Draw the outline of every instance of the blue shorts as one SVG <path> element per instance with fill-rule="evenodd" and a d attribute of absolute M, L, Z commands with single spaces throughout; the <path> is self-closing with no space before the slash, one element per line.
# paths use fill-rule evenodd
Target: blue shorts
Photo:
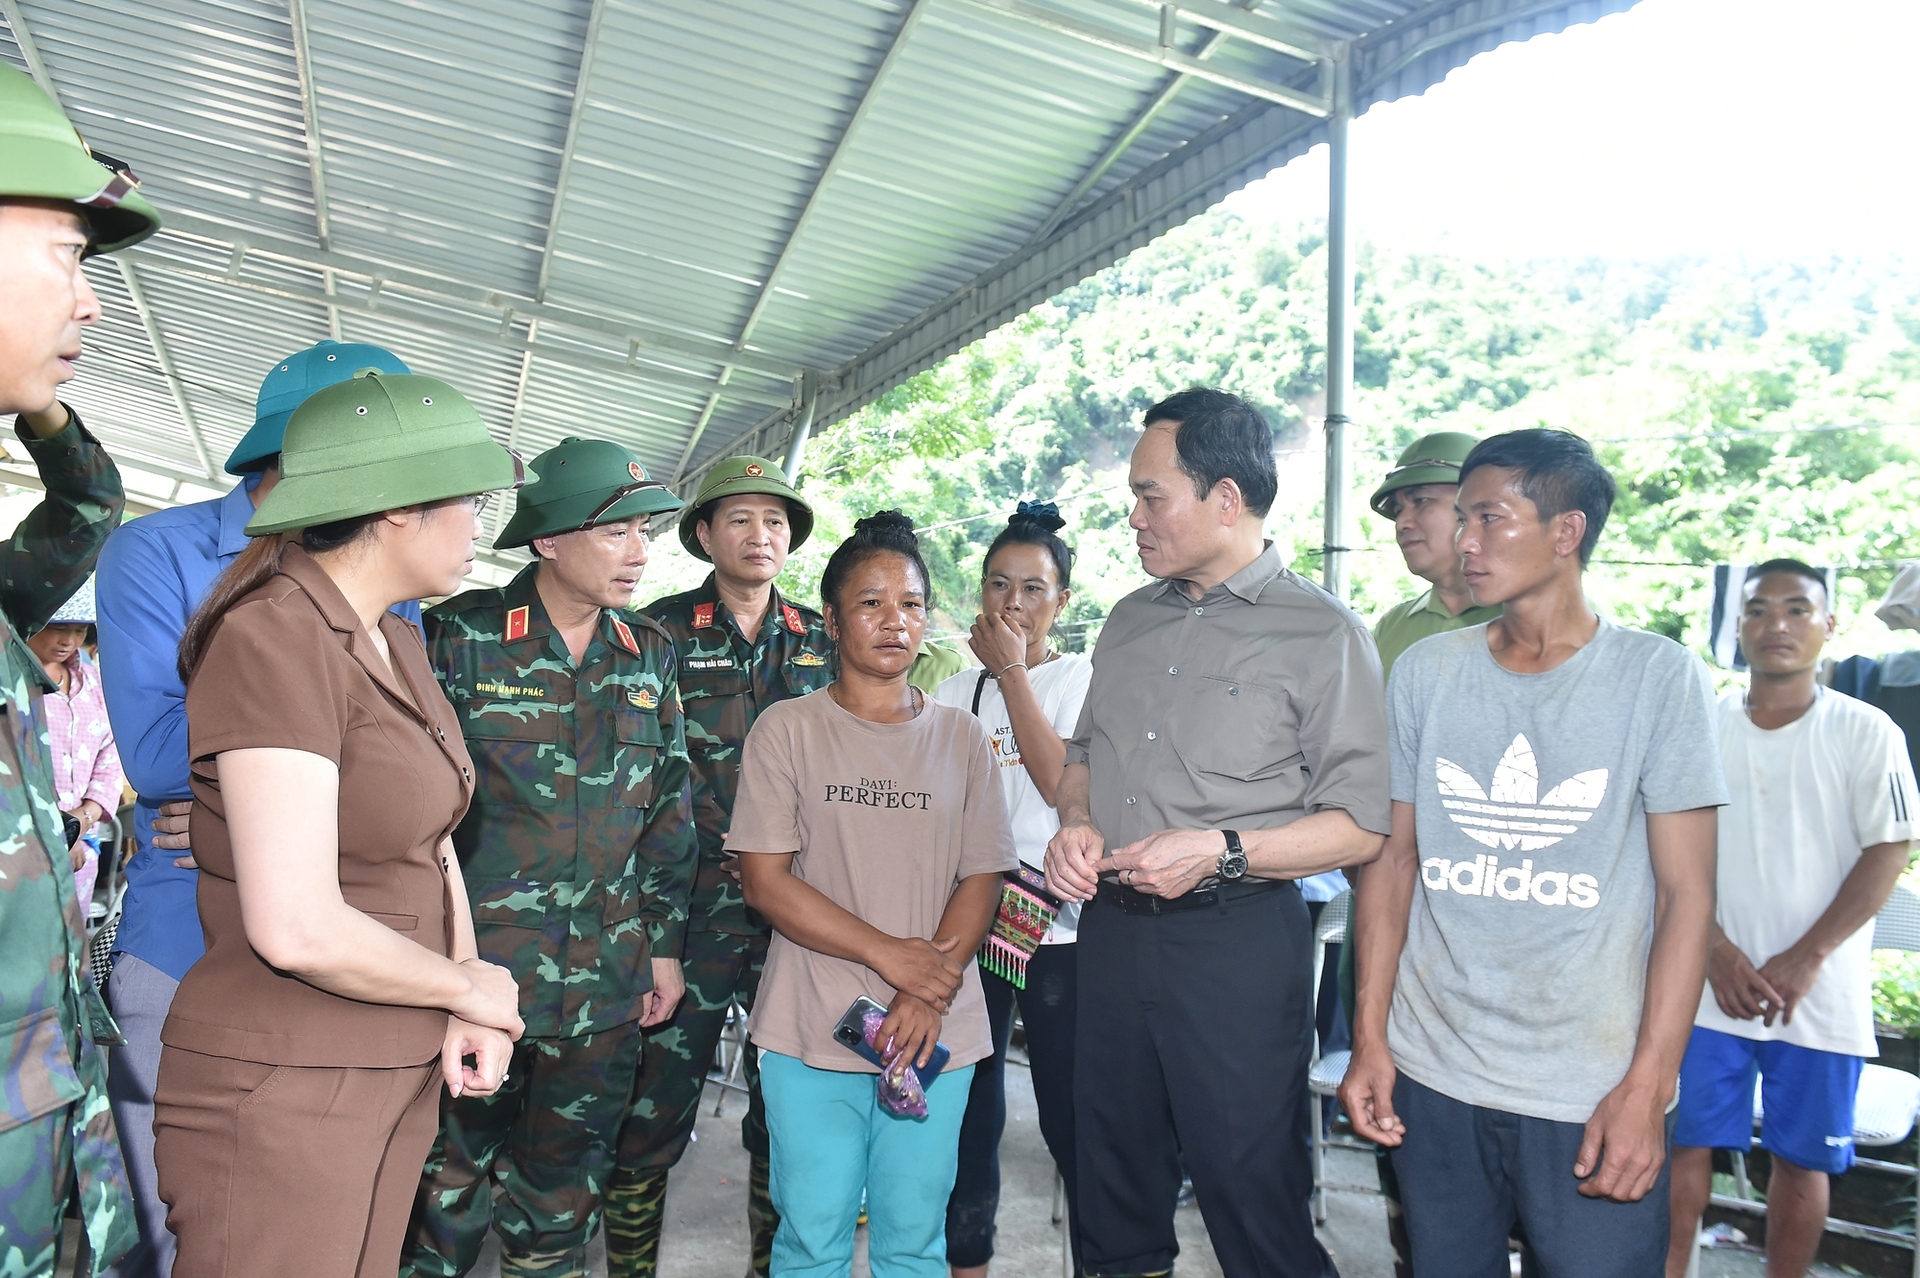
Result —
<path fill-rule="evenodd" d="M 1701 1027 L 1694 1027 L 1683 1061 L 1673 1144 L 1677 1146 L 1724 1148 L 1745 1152 L 1750 1147 L 1756 1073 L 1761 1080 L 1762 1144 L 1770 1153 L 1804 1169 L 1839 1174 L 1853 1166 L 1855 1100 L 1864 1060 L 1778 1041 L 1752 1040 Z"/>

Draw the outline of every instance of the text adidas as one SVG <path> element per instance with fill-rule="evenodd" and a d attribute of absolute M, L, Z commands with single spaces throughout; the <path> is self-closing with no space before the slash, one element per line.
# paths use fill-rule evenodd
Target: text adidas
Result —
<path fill-rule="evenodd" d="M 1531 858 L 1514 867 L 1500 868 L 1499 857 L 1482 854 L 1469 861 L 1455 862 L 1439 857 L 1425 859 L 1421 866 L 1422 881 L 1430 891 L 1517 901 L 1531 900 L 1546 906 L 1570 905 L 1582 909 L 1593 909 L 1600 901 L 1598 880 L 1592 875 L 1550 871 L 1535 873 Z"/>

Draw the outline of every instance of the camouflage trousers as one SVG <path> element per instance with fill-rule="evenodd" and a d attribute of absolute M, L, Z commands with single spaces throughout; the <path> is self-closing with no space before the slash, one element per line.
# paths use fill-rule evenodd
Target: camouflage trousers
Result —
<path fill-rule="evenodd" d="M 635 1085 L 642 1033 L 637 1021 L 601 1033 L 567 1038 L 524 1039 L 515 1047 L 507 1080 L 492 1097 L 443 1098 L 440 1131 L 426 1163 L 399 1269 L 403 1278 L 449 1278 L 466 1273 L 476 1262 L 490 1226 L 502 1237 L 502 1278 L 585 1278 L 586 1247 L 600 1223 L 602 1195 L 614 1162 L 614 1143 Z"/>
<path fill-rule="evenodd" d="M 674 1018 L 646 1033 L 640 1080 L 620 1138 L 617 1169 L 606 1197 L 609 1267 L 611 1278 L 651 1278 L 657 1271 L 668 1170 L 681 1159 L 693 1129 L 707 1072 L 726 1022 L 727 1008 L 735 999 L 749 1009 L 758 986 L 769 938 L 689 931 L 683 961 L 688 990 Z M 763 1278 L 769 1273 L 771 1246 L 779 1221 L 769 1195 L 769 1144 L 756 1050 L 749 1045 L 742 1069 L 750 1103 L 742 1122 L 742 1142 L 750 1161 L 748 1212 L 753 1273 Z"/>
<path fill-rule="evenodd" d="M 53 1275 L 58 1258 L 64 1208 L 73 1191 L 70 1117 L 65 1107 L 0 1133 L 0 1274 L 33 1278 Z"/>

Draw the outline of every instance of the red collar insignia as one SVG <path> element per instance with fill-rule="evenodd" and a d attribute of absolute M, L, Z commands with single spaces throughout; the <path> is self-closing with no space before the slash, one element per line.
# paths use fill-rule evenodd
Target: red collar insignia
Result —
<path fill-rule="evenodd" d="M 804 635 L 806 631 L 804 620 L 799 610 L 790 604 L 782 603 L 781 608 L 782 618 L 787 628 L 796 635 Z"/>
<path fill-rule="evenodd" d="M 621 620 L 616 617 L 611 619 L 612 625 L 622 645 L 635 656 L 643 655 L 630 628 Z"/>
<path fill-rule="evenodd" d="M 697 604 L 693 612 L 693 619 L 692 624 L 694 629 L 709 628 L 715 624 L 716 605 L 713 601 Z"/>
<path fill-rule="evenodd" d="M 506 616 L 504 635 L 504 641 L 511 642 L 525 638 L 529 630 L 530 607 L 522 605 L 509 610 Z"/>

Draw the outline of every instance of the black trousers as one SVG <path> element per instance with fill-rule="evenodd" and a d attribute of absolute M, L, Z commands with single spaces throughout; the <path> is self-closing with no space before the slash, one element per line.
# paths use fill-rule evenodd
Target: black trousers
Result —
<path fill-rule="evenodd" d="M 1549 1274 L 1557 1278 L 1662 1278 L 1670 1234 L 1670 1164 L 1664 1165 L 1652 1190 L 1638 1202 L 1625 1204 L 1582 1196 L 1572 1170 L 1585 1134 L 1585 1124 L 1552 1121 L 1470 1105 L 1441 1094 L 1402 1074 L 1394 1087 L 1394 1109 L 1406 1124 L 1406 1140 L 1390 1154 L 1401 1190 L 1415 1270 L 1423 1278 L 1480 1278 L 1508 1272 L 1508 1235 L 1516 1224 L 1524 1226 L 1533 1264 L 1524 1272 Z M 1669 1147 L 1673 1119 L 1668 1115 Z"/>
<path fill-rule="evenodd" d="M 1088 904 L 1080 924 L 1078 1050 L 1075 1059 L 1075 1116 L 1082 1245 L 1086 1272 L 1099 1278 L 1165 1272 L 1178 1252 L 1174 1219 L 1183 1159 L 1225 1278 L 1338 1278 L 1331 1260 L 1315 1236 L 1309 1209 L 1312 1182 L 1306 1084 L 1314 1007 L 1309 916 L 1298 889 L 1291 883 L 1258 895 L 1162 915 L 1129 914 L 1102 897 Z"/>
<path fill-rule="evenodd" d="M 1025 989 L 1018 990 L 1003 978 L 982 969 L 980 975 L 993 1033 L 994 1055 L 976 1064 L 960 1135 L 957 1175 L 947 1210 L 946 1236 L 949 1265 L 964 1268 L 986 1265 L 991 1259 L 1001 1184 L 999 1148 L 1005 1125 L 1005 1069 L 1015 1001 L 1020 1007 L 1041 1134 L 1064 1180 L 1077 1271 L 1079 1256 L 1073 1099 L 1073 1068 L 1076 1025 L 1076 944 L 1041 946 L 1028 963 Z"/>

